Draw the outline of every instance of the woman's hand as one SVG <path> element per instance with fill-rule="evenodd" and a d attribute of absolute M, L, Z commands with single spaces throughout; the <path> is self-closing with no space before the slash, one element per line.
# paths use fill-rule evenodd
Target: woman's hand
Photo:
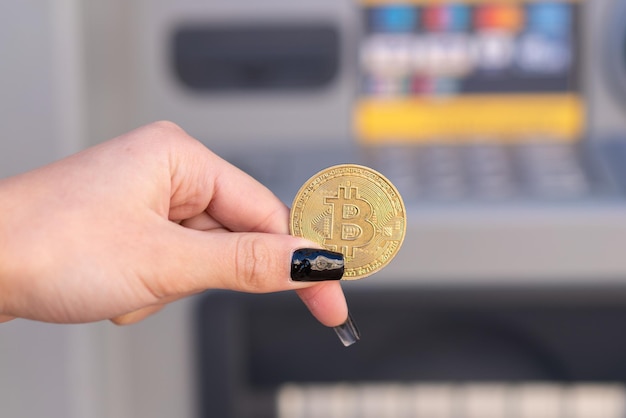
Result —
<path fill-rule="evenodd" d="M 290 279 L 292 256 L 296 249 L 315 247 L 311 242 L 288 235 L 288 209 L 263 185 L 217 156 L 172 123 L 158 121 L 45 167 L 0 182 L 0 321 L 18 317 L 51 322 L 70 323 L 110 319 L 119 324 L 136 322 L 157 311 L 167 303 L 207 289 L 229 289 L 246 292 L 269 292 L 295 289 L 315 317 L 328 327 L 346 322 L 348 311 L 338 279 L 342 272 L 333 271 L 324 283 L 298 282 Z"/>

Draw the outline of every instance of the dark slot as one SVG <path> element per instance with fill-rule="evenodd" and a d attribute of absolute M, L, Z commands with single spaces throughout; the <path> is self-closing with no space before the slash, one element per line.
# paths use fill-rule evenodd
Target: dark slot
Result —
<path fill-rule="evenodd" d="M 334 78 L 338 70 L 339 62 L 339 35 L 334 27 L 324 24 L 316 24 L 287 26 L 283 24 L 271 25 L 214 26 L 208 25 L 181 26 L 173 33 L 173 64 L 177 78 L 185 85 L 191 89 L 203 91 L 315 89 L 329 84 Z"/>

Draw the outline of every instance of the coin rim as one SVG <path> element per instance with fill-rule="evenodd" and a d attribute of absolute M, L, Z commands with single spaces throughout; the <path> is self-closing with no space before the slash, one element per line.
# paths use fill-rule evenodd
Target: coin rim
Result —
<path fill-rule="evenodd" d="M 331 166 L 328 167 L 319 171 L 308 179 L 299 189 L 295 195 L 290 208 L 289 218 L 289 231 L 290 235 L 305 238 L 305 237 L 294 234 L 294 228 L 293 224 L 294 216 L 294 208 L 299 196 L 310 184 L 314 180 L 321 175 L 321 174 L 334 169 L 343 168 L 357 168 L 374 173 L 389 184 L 391 188 L 397 195 L 403 212 L 404 212 L 404 218 L 402 235 L 397 250 L 377 269 L 365 274 L 353 277 L 343 277 L 341 280 L 347 281 L 358 280 L 372 275 L 377 273 L 389 264 L 393 260 L 400 250 L 403 244 L 406 235 L 407 223 L 407 214 L 405 205 L 402 197 L 395 185 L 383 174 L 376 170 L 366 166 L 358 164 L 345 163 Z M 318 244 L 323 247 L 323 245 L 316 242 Z"/>

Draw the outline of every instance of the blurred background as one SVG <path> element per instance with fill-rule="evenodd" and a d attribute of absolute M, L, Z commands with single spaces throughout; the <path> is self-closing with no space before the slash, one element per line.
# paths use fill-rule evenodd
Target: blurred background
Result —
<path fill-rule="evenodd" d="M 147 1 L 9 0 L 0 2 L 0 176 L 5 177 L 45 164 L 154 120 L 171 119 L 215 151 L 262 181 L 289 205 L 302 182 L 331 164 L 349 162 L 371 165 L 392 180 L 406 200 L 408 221 L 405 245 L 389 267 L 372 278 L 343 286 L 364 339 L 347 350 L 330 331 L 315 322 L 292 294 L 256 296 L 212 292 L 179 302 L 139 324 L 121 328 L 105 323 L 64 326 L 17 320 L 0 326 L 0 414 L 4 417 L 413 417 L 626 417 L 626 339 L 622 330 L 626 321 L 626 10 L 624 0 L 437 0 L 211 0 Z"/>

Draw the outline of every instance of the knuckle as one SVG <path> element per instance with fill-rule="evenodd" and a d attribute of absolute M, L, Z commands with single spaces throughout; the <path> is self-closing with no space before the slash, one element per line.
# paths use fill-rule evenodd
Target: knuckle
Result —
<path fill-rule="evenodd" d="M 174 144 L 188 138 L 188 136 L 184 130 L 180 126 L 175 123 L 170 121 L 163 120 L 161 121 L 154 122 L 147 127 L 151 133 L 150 138 L 151 142 L 158 141 L 164 144 Z"/>
<path fill-rule="evenodd" d="M 154 134 L 151 139 L 153 144 L 155 140 L 159 141 L 166 146 L 173 147 L 177 147 L 183 144 L 193 152 L 199 152 L 206 148 L 201 142 L 191 136 L 181 127 L 177 124 L 173 122 L 165 120 L 153 122 L 150 126 Z"/>
<path fill-rule="evenodd" d="M 235 255 L 236 253 L 236 273 L 239 290 L 258 293 L 267 291 L 267 272 L 271 271 L 272 257 L 272 252 L 266 241 L 260 237 L 252 235 L 242 234 L 237 241 Z"/>
<path fill-rule="evenodd" d="M 156 153 L 161 156 L 163 151 L 168 151 L 168 155 L 179 155 L 182 153 L 185 155 L 200 155 L 206 147 L 199 141 L 191 136 L 181 127 L 176 123 L 166 120 L 161 120 L 152 123 L 144 127 L 143 134 L 135 137 L 137 141 L 141 146 L 144 152 L 148 151 Z"/>
<path fill-rule="evenodd" d="M 167 133 L 180 133 L 184 130 L 177 124 L 171 121 L 167 120 L 161 120 L 152 123 L 151 126 L 154 129 L 160 132 Z"/>
<path fill-rule="evenodd" d="M 151 156 L 158 155 L 164 150 L 171 148 L 175 143 L 188 136 L 183 129 L 173 122 L 167 121 L 157 121 L 136 129 L 122 136 L 124 139 L 123 145 L 125 151 L 133 153 L 137 158 L 147 153 Z"/>

